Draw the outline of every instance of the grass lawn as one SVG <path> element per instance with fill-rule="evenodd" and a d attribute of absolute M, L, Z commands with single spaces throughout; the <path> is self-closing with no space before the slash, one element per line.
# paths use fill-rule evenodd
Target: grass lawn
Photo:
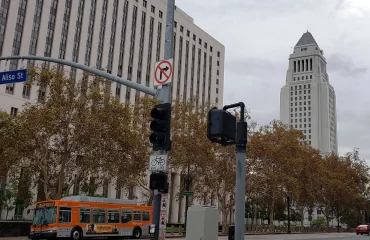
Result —
<path fill-rule="evenodd" d="M 166 227 L 166 233 L 171 233 L 172 229 L 172 227 Z M 179 227 L 175 227 L 173 228 L 174 232 L 174 233 L 178 233 L 179 231 Z M 183 226 L 181 230 L 182 230 L 182 233 L 185 231 Z"/>

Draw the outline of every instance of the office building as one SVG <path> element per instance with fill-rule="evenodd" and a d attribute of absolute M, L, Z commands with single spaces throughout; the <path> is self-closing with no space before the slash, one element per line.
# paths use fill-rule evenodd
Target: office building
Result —
<path fill-rule="evenodd" d="M 287 72 L 285 85 L 281 88 L 280 101 L 280 118 L 283 123 L 288 124 L 296 129 L 302 130 L 306 139 L 312 146 L 320 151 L 322 155 L 333 152 L 338 153 L 337 127 L 336 106 L 336 98 L 334 89 L 330 83 L 326 67 L 327 63 L 323 51 L 316 42 L 311 33 L 306 31 L 295 45 L 293 53 L 289 57 L 289 66 Z"/>
<path fill-rule="evenodd" d="M 60 58 L 98 68 L 103 68 L 108 72 L 129 80 L 152 87 L 155 62 L 163 59 L 165 39 L 167 0 L 32 0 L 0 0 L 0 56 L 21 55 L 34 55 Z M 172 98 L 185 100 L 192 97 L 196 98 L 199 105 L 208 102 L 213 102 L 220 108 L 223 103 L 224 73 L 224 59 L 225 51 L 224 46 L 196 25 L 191 17 L 177 7 L 175 11 L 174 36 L 174 71 L 172 89 Z M 40 88 L 34 85 L 29 87 L 21 83 L 0 85 L 0 109 L 15 115 L 21 111 L 24 103 L 37 101 L 47 93 L 47 89 Z M 113 83 L 111 92 L 119 102 L 134 104 L 136 94 L 143 94 L 119 84 Z M 176 202 L 175 197 L 170 197 L 169 222 L 179 222 L 184 220 L 184 201 Z M 28 61 L 1 61 L 0 66 L 0 71 L 19 69 L 42 62 Z M 113 182 L 107 192 L 109 197 L 124 197 L 124 191 L 117 195 Z M 64 70 L 71 72 L 71 77 L 77 79 L 81 78 L 81 71 L 64 67 Z M 173 182 L 178 189 L 180 176 L 173 174 Z M 17 214 L 22 217 L 22 213 Z"/>

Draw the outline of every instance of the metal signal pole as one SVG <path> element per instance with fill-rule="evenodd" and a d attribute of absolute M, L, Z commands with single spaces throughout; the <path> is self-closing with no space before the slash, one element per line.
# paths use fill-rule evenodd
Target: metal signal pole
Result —
<path fill-rule="evenodd" d="M 174 18 L 175 4 L 175 0 L 167 0 L 167 14 L 166 23 L 165 44 L 164 59 L 169 59 L 173 58 L 173 40 Z M 160 211 L 161 213 L 161 194 L 158 190 L 154 190 L 153 216 L 153 223 L 155 226 L 155 240 L 159 240 Z M 171 83 L 168 83 L 163 86 L 155 97 L 163 103 L 171 103 Z M 160 155 L 166 155 L 169 154 L 165 151 L 158 151 L 157 154 Z M 166 173 L 169 171 L 166 169 Z"/>

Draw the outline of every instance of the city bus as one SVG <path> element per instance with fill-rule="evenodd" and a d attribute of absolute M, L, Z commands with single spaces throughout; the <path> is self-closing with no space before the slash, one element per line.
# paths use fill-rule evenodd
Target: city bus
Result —
<path fill-rule="evenodd" d="M 34 204 L 34 216 L 29 237 L 33 240 L 42 239 L 70 238 L 74 240 L 79 240 L 83 238 L 100 237 L 117 237 L 119 238 L 128 237 L 137 239 L 143 236 L 149 235 L 149 227 L 152 221 L 152 206 L 139 206 L 135 200 L 103 198 L 99 197 L 79 196 L 64 197 L 60 200 L 54 200 L 38 202 Z"/>

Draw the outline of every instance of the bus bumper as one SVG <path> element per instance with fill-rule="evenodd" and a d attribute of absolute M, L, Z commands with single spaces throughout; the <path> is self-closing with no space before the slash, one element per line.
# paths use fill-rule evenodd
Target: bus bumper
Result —
<path fill-rule="evenodd" d="M 34 231 L 36 232 L 31 232 L 29 236 L 29 238 L 33 240 L 43 239 L 47 238 L 45 239 L 56 239 L 57 234 L 56 232 L 44 231 L 40 232 Z"/>

